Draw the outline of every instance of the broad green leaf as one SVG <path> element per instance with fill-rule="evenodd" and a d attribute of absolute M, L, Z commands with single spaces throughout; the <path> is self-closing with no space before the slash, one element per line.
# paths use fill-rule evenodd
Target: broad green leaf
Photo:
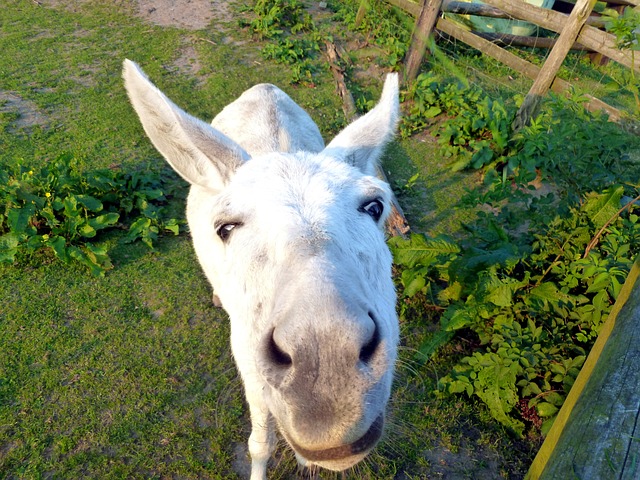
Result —
<path fill-rule="evenodd" d="M 45 243 L 52 248 L 59 259 L 66 263 L 69 261 L 69 257 L 67 251 L 66 245 L 66 241 L 63 237 L 59 236 L 55 236 L 50 238 Z"/>
<path fill-rule="evenodd" d="M 515 245 L 511 244 L 504 244 L 494 250 L 486 250 L 474 247 L 466 250 L 463 256 L 455 260 L 455 265 L 452 264 L 451 270 L 457 272 L 457 275 L 475 275 L 479 271 L 488 268 L 500 266 L 507 266 L 514 265 L 519 261 L 520 256 Z"/>
<path fill-rule="evenodd" d="M 139 217 L 130 225 L 129 231 L 125 239 L 126 243 L 130 243 L 144 236 L 144 232 L 150 228 L 151 224 L 151 219 L 144 217 Z"/>
<path fill-rule="evenodd" d="M 553 391 L 543 396 L 545 400 L 545 401 L 559 408 L 561 407 L 565 400 L 565 396 L 558 394 L 560 393 L 554 392 Z"/>
<path fill-rule="evenodd" d="M 541 435 L 546 436 L 549 432 L 557 416 L 552 416 L 544 421 L 541 426 Z"/>
<path fill-rule="evenodd" d="M 77 217 L 80 213 L 78 210 L 77 199 L 73 196 L 67 196 L 63 201 L 64 211 L 64 215 L 69 218 Z"/>
<path fill-rule="evenodd" d="M 88 238 L 92 238 L 96 236 L 96 230 L 90 225 L 86 223 L 84 224 L 78 228 L 78 233 L 83 237 Z"/>
<path fill-rule="evenodd" d="M 14 233 L 9 233 L 4 235 L 0 236 L 0 262 L 13 262 L 16 254 L 18 250 L 19 240 L 18 234 Z"/>
<path fill-rule="evenodd" d="M 596 228 L 600 228 L 606 224 L 620 209 L 620 201 L 624 192 L 624 187 L 617 185 L 606 190 L 601 194 L 591 194 L 587 196 L 586 200 L 581 209 L 583 211 L 588 213 L 590 220 L 595 224 Z"/>
<path fill-rule="evenodd" d="M 431 264 L 441 255 L 456 255 L 460 250 L 458 246 L 444 237 L 428 238 L 419 234 L 412 234 L 408 240 L 403 239 L 399 237 L 394 237 L 389 240 L 389 245 L 394 255 L 395 263 L 411 268 L 417 265 L 427 266 Z"/>
<path fill-rule="evenodd" d="M 438 294 L 438 298 L 442 301 L 447 302 L 452 301 L 456 301 L 461 299 L 462 290 L 462 286 L 459 282 L 455 281 L 449 285 Z"/>
<path fill-rule="evenodd" d="M 455 306 L 456 307 L 451 307 L 446 310 L 441 319 L 441 325 L 443 330 L 452 332 L 471 325 L 475 320 L 475 315 L 472 316 L 467 308 Z"/>
<path fill-rule="evenodd" d="M 97 212 L 103 210 L 103 204 L 97 199 L 89 195 L 75 195 L 75 198 L 77 201 L 79 203 L 89 210 L 93 212 Z"/>
<path fill-rule="evenodd" d="M 146 189 L 142 190 L 139 190 L 135 193 L 144 197 L 148 200 L 156 200 L 163 199 L 164 197 L 163 191 L 159 189 Z"/>
<path fill-rule="evenodd" d="M 27 233 L 30 228 L 30 221 L 36 211 L 36 204 L 29 203 L 19 207 L 14 207 L 7 213 L 7 224 L 12 232 L 20 234 Z"/>
<path fill-rule="evenodd" d="M 524 286 L 523 282 L 511 281 L 507 280 L 499 282 L 492 287 L 486 296 L 485 299 L 497 306 L 504 307 L 510 307 L 513 303 L 513 294 L 518 290 Z"/>
<path fill-rule="evenodd" d="M 433 334 L 429 340 L 424 342 L 419 348 L 415 358 L 422 363 L 428 361 L 436 353 L 438 349 L 446 344 L 455 336 L 455 332 L 442 329 L 440 329 Z"/>
<path fill-rule="evenodd" d="M 431 106 L 426 110 L 424 111 L 422 115 L 426 118 L 433 118 L 442 113 L 442 109 L 436 106 Z"/>
<path fill-rule="evenodd" d="M 113 268 L 110 257 L 108 255 L 106 247 L 87 243 L 85 246 L 85 252 L 88 258 L 95 264 L 99 266 L 102 270 L 102 272 L 98 272 L 101 276 L 104 270 Z"/>
<path fill-rule="evenodd" d="M 482 166 L 491 162 L 495 155 L 492 149 L 487 146 L 482 146 L 479 150 L 474 153 L 471 160 L 472 166 L 473 168 L 478 169 L 482 167 Z"/>
<path fill-rule="evenodd" d="M 180 231 L 180 226 L 177 220 L 175 219 L 170 219 L 168 222 L 164 223 L 163 228 L 166 230 L 170 231 L 175 235 L 179 235 Z"/>
<path fill-rule="evenodd" d="M 402 280 L 404 287 L 404 295 L 408 297 L 412 297 L 424 288 L 427 283 L 425 276 L 421 272 L 417 272 L 411 269 L 408 269 L 403 272 L 402 276 Z"/>
<path fill-rule="evenodd" d="M 96 217 L 89 220 L 89 224 L 96 230 L 98 230 L 109 227 L 114 225 L 118 222 L 119 218 L 119 213 L 108 213 Z"/>
<path fill-rule="evenodd" d="M 560 291 L 557 287 L 553 282 L 544 282 L 530 290 L 529 295 L 540 300 L 554 304 L 560 301 L 566 301 L 568 302 L 572 300 L 572 297 Z"/>
<path fill-rule="evenodd" d="M 486 367 L 479 371 L 477 380 L 474 383 L 475 394 L 486 404 L 493 417 L 501 423 L 509 428 L 517 437 L 522 437 L 524 429 L 524 424 L 520 421 L 510 416 L 509 414 L 518 400 L 517 392 L 515 388 L 516 379 L 515 372 L 509 368 L 496 363 L 495 365 Z"/>
<path fill-rule="evenodd" d="M 537 412 L 540 417 L 549 417 L 557 413 L 559 409 L 557 409 L 559 408 L 551 403 L 545 402 L 541 402 L 536 406 L 537 408 Z"/>

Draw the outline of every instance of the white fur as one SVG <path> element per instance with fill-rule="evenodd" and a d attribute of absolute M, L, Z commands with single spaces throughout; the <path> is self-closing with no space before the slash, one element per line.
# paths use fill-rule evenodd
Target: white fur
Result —
<path fill-rule="evenodd" d="M 154 87 L 137 65 L 126 59 L 123 74 L 128 94 L 150 139 L 176 171 L 191 184 L 187 207 L 187 217 L 198 259 L 217 296 L 230 316 L 232 350 L 244 383 L 252 424 L 248 447 L 252 460 L 251 480 L 266 479 L 266 464 L 273 450 L 276 425 L 293 448 L 300 462 L 340 471 L 360 461 L 376 444 L 390 390 L 398 341 L 395 293 L 391 277 L 391 256 L 385 244 L 383 225 L 390 208 L 390 187 L 372 175 L 383 148 L 393 135 L 398 117 L 398 75 L 388 75 L 380 102 L 373 110 L 347 127 L 325 148 L 318 129 L 310 117 L 283 92 L 272 85 L 256 85 L 216 116 L 211 126 L 186 114 Z M 365 209 L 378 200 L 385 209 L 379 221 Z M 222 225 L 235 225 L 225 241 L 216 233 Z"/>

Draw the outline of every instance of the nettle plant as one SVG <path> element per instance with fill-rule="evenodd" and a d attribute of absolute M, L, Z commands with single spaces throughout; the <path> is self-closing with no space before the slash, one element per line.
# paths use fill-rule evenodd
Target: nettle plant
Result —
<path fill-rule="evenodd" d="M 101 232 L 111 229 L 128 230 L 122 241 L 129 242 L 140 240 L 151 249 L 160 232 L 179 233 L 179 221 L 174 218 L 164 218 L 165 187 L 158 174 L 148 172 L 131 174 L 109 169 L 81 172 L 72 156 L 64 155 L 38 169 L 32 169 L 23 165 L 6 166 L 0 169 L 0 261 L 12 263 L 22 255 L 28 255 L 40 250 L 48 250 L 65 263 L 78 262 L 86 267 L 95 275 L 101 275 L 112 266 L 105 243 L 97 243 Z"/>
<path fill-rule="evenodd" d="M 518 217 L 511 211 L 504 210 L 502 219 L 496 219 L 493 214 L 483 214 L 472 227 L 469 238 L 459 244 L 443 237 L 435 238 L 413 235 L 409 240 L 391 239 L 396 263 L 404 267 L 400 278 L 405 296 L 417 298 L 443 311 L 440 322 L 440 332 L 422 346 L 420 356 L 425 360 L 457 334 L 465 336 L 481 346 L 465 357 L 439 383 L 442 393 L 475 395 L 485 403 L 493 417 L 519 436 L 523 434 L 526 420 L 545 433 L 552 423 L 614 302 L 629 271 L 634 257 L 640 252 L 640 222 L 633 203 L 627 203 L 627 210 L 619 211 L 625 187 L 615 185 L 601 193 L 584 196 L 582 204 L 571 207 L 567 212 L 551 214 L 542 201 L 532 199 L 529 209 L 520 204 L 519 221 L 505 221 L 506 216 Z M 519 237 L 508 230 L 516 223 L 528 222 L 529 234 Z"/>
<path fill-rule="evenodd" d="M 639 144 L 602 116 L 587 113 L 579 104 L 555 97 L 531 125 L 512 138 L 504 156 L 484 167 L 485 186 L 467 193 L 465 204 L 482 208 L 476 221 L 466 226 L 467 234 L 460 242 L 444 237 L 430 238 L 420 235 L 390 241 L 396 263 L 401 266 L 400 282 L 407 300 L 442 311 L 439 331 L 419 349 L 423 361 L 459 334 L 476 346 L 439 383 L 441 393 L 474 395 L 485 403 L 493 417 L 520 437 L 528 425 L 545 433 L 552 424 L 624 282 L 634 258 L 640 251 L 640 223 L 638 215 L 638 186 L 633 183 L 622 184 L 626 177 L 635 181 L 639 171 L 626 152 Z M 532 185 L 544 181 L 549 193 L 542 194 Z"/>

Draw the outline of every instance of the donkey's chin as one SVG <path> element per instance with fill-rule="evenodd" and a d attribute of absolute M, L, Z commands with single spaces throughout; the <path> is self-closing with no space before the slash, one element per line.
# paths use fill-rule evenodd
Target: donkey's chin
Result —
<path fill-rule="evenodd" d="M 380 414 L 372 424 L 368 431 L 362 437 L 351 443 L 325 449 L 317 450 L 307 449 L 288 439 L 300 462 L 307 466 L 316 465 L 329 470 L 336 471 L 343 471 L 353 466 L 365 458 L 378 442 L 383 432 L 384 420 L 383 414 Z"/>

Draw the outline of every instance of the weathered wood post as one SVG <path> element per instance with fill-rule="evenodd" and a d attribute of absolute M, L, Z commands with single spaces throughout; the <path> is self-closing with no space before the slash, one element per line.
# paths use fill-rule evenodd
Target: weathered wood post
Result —
<path fill-rule="evenodd" d="M 369 3 L 368 0 L 361 0 L 356 16 L 355 23 L 356 28 L 360 26 L 369 7 Z"/>
<path fill-rule="evenodd" d="M 422 0 L 421 9 L 416 21 L 413 32 L 409 50 L 406 57 L 404 73 L 404 80 L 405 84 L 411 83 L 416 77 L 426 51 L 428 40 L 432 33 L 440 13 L 443 0 Z"/>
<path fill-rule="evenodd" d="M 557 41 L 550 53 L 533 85 L 516 115 L 512 129 L 517 130 L 528 125 L 530 121 L 536 114 L 543 97 L 548 91 L 556 75 L 566 56 L 574 43 L 597 1 L 598 0 L 577 0 L 564 28 L 563 28 Z"/>
<path fill-rule="evenodd" d="M 634 264 L 614 306 L 600 332 L 598 338 L 527 475 L 525 480 L 590 479 L 607 479 L 630 480 L 640 478 L 640 336 L 640 256 Z"/>

